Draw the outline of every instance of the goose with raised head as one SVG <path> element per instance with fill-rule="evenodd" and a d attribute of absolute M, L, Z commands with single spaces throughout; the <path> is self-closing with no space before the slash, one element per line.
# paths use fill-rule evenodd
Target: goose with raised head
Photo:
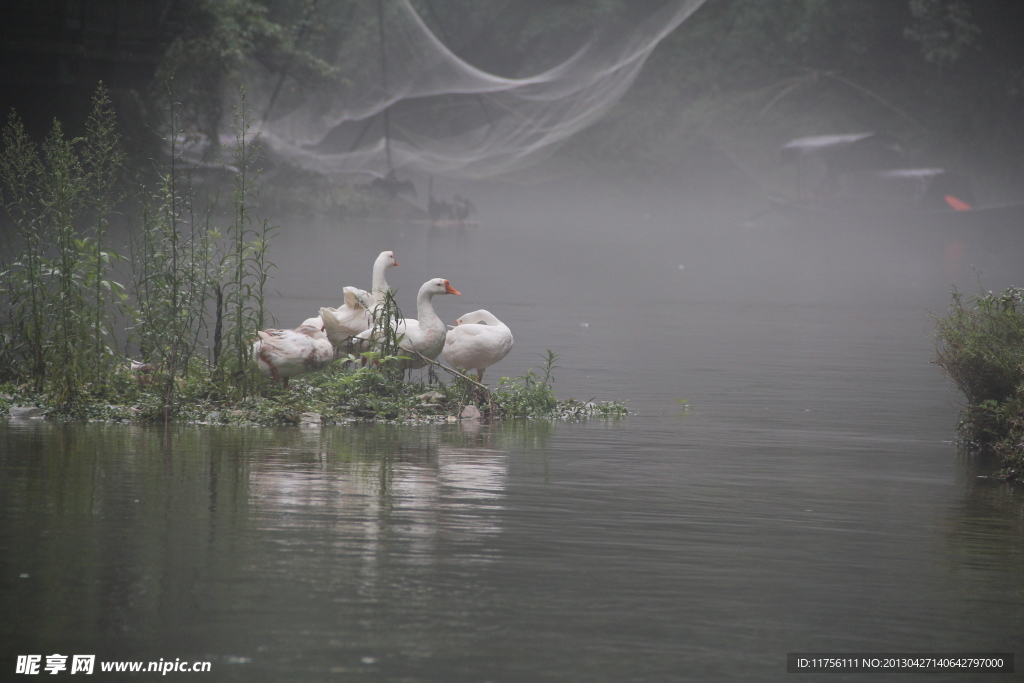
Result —
<path fill-rule="evenodd" d="M 370 292 L 354 287 L 343 287 L 344 303 L 337 308 L 323 307 L 319 310 L 325 333 L 332 344 L 336 346 L 373 326 L 373 312 L 384 300 L 389 287 L 385 277 L 387 268 L 399 266 L 392 251 L 382 251 L 374 262 L 373 271 L 372 287 Z"/>
<path fill-rule="evenodd" d="M 281 329 L 270 329 L 258 331 L 258 336 L 253 345 L 253 357 L 260 371 L 276 380 L 282 379 L 285 390 L 291 377 L 321 370 L 328 366 L 334 359 L 334 348 L 328 339 L 318 318 L 309 318 L 295 330 Z"/>
<path fill-rule="evenodd" d="M 423 368 L 427 363 L 420 356 L 432 360 L 436 359 L 444 348 L 446 336 L 446 327 L 435 312 L 432 301 L 434 296 L 448 294 L 461 295 L 445 278 L 435 278 L 424 283 L 419 290 L 417 297 L 417 319 L 399 319 L 393 324 L 396 335 L 402 337 L 398 346 L 412 358 L 402 364 L 405 369 Z M 355 340 L 369 343 L 376 339 L 379 333 L 375 327 L 358 334 Z"/>
<path fill-rule="evenodd" d="M 445 358 L 452 367 L 477 371 L 477 381 L 482 381 L 485 370 L 506 357 L 513 345 L 513 337 L 510 328 L 487 310 L 481 309 L 464 315 L 457 320 L 455 327 L 447 331 L 444 349 Z"/>

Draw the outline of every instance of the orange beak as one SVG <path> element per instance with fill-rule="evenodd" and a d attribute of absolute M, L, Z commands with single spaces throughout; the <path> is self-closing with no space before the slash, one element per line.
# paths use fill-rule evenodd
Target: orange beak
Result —
<path fill-rule="evenodd" d="M 396 259 L 395 261 L 393 258 L 393 266 L 398 268 L 399 264 Z"/>
<path fill-rule="evenodd" d="M 451 286 L 448 280 L 444 280 L 447 295 L 448 294 L 460 295 L 462 294 Z"/>

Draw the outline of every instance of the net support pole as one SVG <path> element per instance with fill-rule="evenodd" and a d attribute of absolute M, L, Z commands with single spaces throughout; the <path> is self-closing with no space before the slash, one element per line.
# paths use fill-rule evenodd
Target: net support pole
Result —
<path fill-rule="evenodd" d="M 382 87 L 386 97 L 388 94 L 388 77 L 384 21 L 383 0 L 378 0 L 377 4 L 378 12 L 378 22 L 380 49 L 382 80 Z M 388 172 L 392 171 L 391 151 L 390 142 L 390 132 L 389 105 L 382 110 L 384 128 L 385 146 L 386 164 Z"/>

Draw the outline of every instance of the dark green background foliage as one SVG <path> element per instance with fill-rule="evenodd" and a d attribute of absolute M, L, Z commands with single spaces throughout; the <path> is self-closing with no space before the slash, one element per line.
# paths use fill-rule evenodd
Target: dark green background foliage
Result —
<path fill-rule="evenodd" d="M 780 0 L 776 2 L 748 2 L 741 0 L 711 0 L 658 47 L 621 110 L 632 110 L 631 116 L 621 116 L 627 130 L 630 118 L 644 121 L 648 129 L 673 132 L 679 145 L 699 135 L 732 142 L 732 150 L 745 158 L 799 135 L 876 130 L 903 137 L 919 154 L 921 163 L 951 165 L 981 175 L 1005 192 L 1013 192 L 1023 174 L 1024 131 L 1020 125 L 1024 111 L 1024 51 L 1018 46 L 1024 23 L 1024 3 L 963 0 L 866 0 L 845 3 L 826 0 Z M 648 111 L 661 112 L 650 118 L 640 118 Z"/>
<path fill-rule="evenodd" d="M 771 0 L 709 0 L 688 20 L 657 47 L 633 90 L 608 119 L 570 144 L 570 152 L 590 158 L 624 160 L 641 169 L 677 160 L 697 140 L 709 139 L 743 159 L 792 135 L 878 129 L 905 138 L 930 162 L 951 164 L 988 175 L 1008 189 L 1024 174 L 1024 131 L 1020 125 L 1024 104 L 1024 3 L 987 0 Z M 153 38 L 133 48 L 130 36 L 116 35 L 122 52 L 134 50 L 139 69 L 111 61 L 48 61 L 31 55 L 79 49 L 90 37 L 64 28 L 88 18 L 59 16 L 33 35 L 33 53 L 24 52 L 25 37 L 46 15 L 23 8 L 11 13 L 0 33 L 0 51 L 12 66 L 21 58 L 37 68 L 15 70 L 0 79 L 0 101 L 21 111 L 35 138 L 44 135 L 55 114 L 78 136 L 98 77 L 107 81 L 129 145 L 157 144 L 147 128 L 166 108 L 165 78 L 173 76 L 185 126 L 209 134 L 230 124 L 224 99 L 244 80 L 244 66 L 250 58 L 289 79 L 311 84 L 341 82 L 364 67 L 353 59 L 362 44 L 378 40 L 376 3 L 359 0 L 178 0 L 161 19 Z M 422 17 L 456 54 L 477 67 L 504 76 L 531 74 L 558 62 L 582 44 L 598 26 L 630 14 L 638 5 L 627 0 L 412 0 Z"/>

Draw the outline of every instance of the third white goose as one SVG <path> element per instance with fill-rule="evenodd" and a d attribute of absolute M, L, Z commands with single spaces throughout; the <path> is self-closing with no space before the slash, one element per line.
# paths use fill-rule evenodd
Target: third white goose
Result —
<path fill-rule="evenodd" d="M 508 354 L 513 344 L 513 337 L 510 329 L 489 311 L 481 309 L 464 315 L 456 321 L 456 326 L 447 332 L 444 348 L 444 354 L 450 365 L 456 368 L 477 370 L 478 381 L 482 381 L 484 370 L 501 360 Z"/>
<path fill-rule="evenodd" d="M 282 379 L 284 388 L 287 389 L 290 377 L 318 371 L 328 366 L 334 359 L 333 348 L 319 325 L 319 319 L 311 318 L 294 330 L 280 329 L 260 330 L 253 346 L 253 357 L 260 371 L 275 379 Z"/>

